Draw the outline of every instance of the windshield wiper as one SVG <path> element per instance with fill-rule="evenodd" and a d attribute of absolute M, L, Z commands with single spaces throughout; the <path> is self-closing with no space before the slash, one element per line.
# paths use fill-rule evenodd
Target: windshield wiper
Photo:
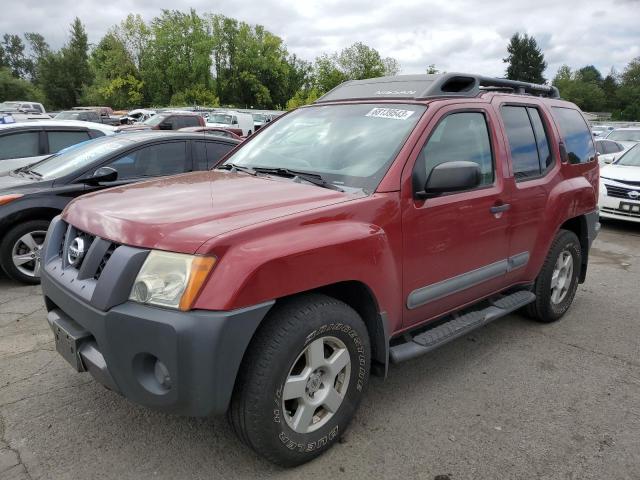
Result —
<path fill-rule="evenodd" d="M 20 173 L 32 176 L 39 179 L 42 178 L 42 174 L 33 170 L 29 170 L 29 166 L 25 166 L 15 170 L 16 173 Z"/>
<path fill-rule="evenodd" d="M 308 182 L 321 187 L 344 192 L 342 188 L 327 181 L 319 174 L 282 168 L 268 168 L 258 167 L 254 170 L 260 173 L 265 173 L 278 176 L 291 177 L 297 177 Z"/>
<path fill-rule="evenodd" d="M 226 163 L 217 167 L 216 168 L 216 169 L 220 169 L 233 171 L 235 170 L 244 172 L 249 174 L 255 176 L 257 175 L 257 171 L 253 168 L 236 165 L 232 163 Z"/>

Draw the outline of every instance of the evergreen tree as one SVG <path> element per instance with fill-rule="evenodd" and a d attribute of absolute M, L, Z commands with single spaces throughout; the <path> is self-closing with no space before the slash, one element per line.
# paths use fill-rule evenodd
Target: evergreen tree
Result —
<path fill-rule="evenodd" d="M 509 55 L 502 61 L 508 64 L 506 74 L 507 79 L 517 80 L 540 84 L 545 82 L 544 74 L 547 64 L 544 59 L 544 56 L 536 41 L 533 37 L 526 34 L 522 35 L 515 33 L 511 38 L 507 50 Z"/>

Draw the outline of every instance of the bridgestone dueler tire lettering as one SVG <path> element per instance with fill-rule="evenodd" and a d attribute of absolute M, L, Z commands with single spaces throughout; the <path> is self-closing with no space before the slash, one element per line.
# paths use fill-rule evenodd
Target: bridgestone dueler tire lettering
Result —
<path fill-rule="evenodd" d="M 252 340 L 245 355 L 236 383 L 228 415 L 231 426 L 241 440 L 259 454 L 274 463 L 286 467 L 291 467 L 310 461 L 331 447 L 345 431 L 356 411 L 368 383 L 371 358 L 369 339 L 367 329 L 359 315 L 348 305 L 334 298 L 319 294 L 307 294 L 292 298 L 276 304 Z M 344 343 L 350 355 L 351 373 L 346 394 L 338 409 L 325 425 L 312 432 L 303 434 L 293 431 L 283 417 L 281 396 L 282 388 L 293 363 L 310 343 L 325 336 L 336 337 Z"/>

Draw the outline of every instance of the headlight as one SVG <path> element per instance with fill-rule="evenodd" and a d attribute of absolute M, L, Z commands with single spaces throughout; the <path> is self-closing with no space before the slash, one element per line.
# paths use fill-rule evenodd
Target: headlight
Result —
<path fill-rule="evenodd" d="M 214 257 L 197 256 L 159 251 L 154 250 L 150 253 L 137 276 L 131 291 L 129 299 L 137 302 L 179 309 L 185 311 L 190 309 L 201 289 L 216 260 Z"/>

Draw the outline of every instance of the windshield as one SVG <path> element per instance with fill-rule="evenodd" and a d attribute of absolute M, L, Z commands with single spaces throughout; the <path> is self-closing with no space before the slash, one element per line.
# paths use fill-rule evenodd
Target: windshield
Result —
<path fill-rule="evenodd" d="M 610 140 L 623 141 L 635 141 L 640 142 L 640 130 L 613 130 L 606 138 Z"/>
<path fill-rule="evenodd" d="M 266 120 L 266 116 L 263 114 L 252 114 L 252 115 L 254 122 L 265 122 Z"/>
<path fill-rule="evenodd" d="M 69 112 L 62 112 L 58 114 L 53 118 L 57 119 L 67 120 L 78 119 L 80 115 L 80 113 L 79 112 L 67 111 Z"/>
<path fill-rule="evenodd" d="M 294 111 L 261 133 L 234 154 L 225 162 L 247 167 L 282 168 L 320 174 L 327 182 L 357 188 L 370 192 L 376 187 L 426 108 L 419 105 L 387 104 L 358 104 L 354 105 L 333 105 L 308 107 Z"/>
<path fill-rule="evenodd" d="M 616 165 L 629 166 L 640 167 L 640 150 L 637 145 L 636 145 L 619 158 L 615 163 Z"/>
<path fill-rule="evenodd" d="M 208 117 L 208 122 L 211 123 L 215 123 L 231 125 L 232 123 L 232 116 L 227 114 L 210 114 Z"/>
<path fill-rule="evenodd" d="M 123 139 L 117 139 L 110 137 L 103 137 L 97 139 L 85 141 L 67 148 L 54 155 L 50 156 L 31 166 L 28 169 L 37 173 L 44 179 L 52 179 L 64 176 L 88 166 L 101 157 L 113 151 L 130 144 L 130 142 Z"/>
<path fill-rule="evenodd" d="M 0 110 L 5 111 L 17 111 L 20 105 L 20 103 L 16 102 L 4 102 L 0 103 Z"/>

